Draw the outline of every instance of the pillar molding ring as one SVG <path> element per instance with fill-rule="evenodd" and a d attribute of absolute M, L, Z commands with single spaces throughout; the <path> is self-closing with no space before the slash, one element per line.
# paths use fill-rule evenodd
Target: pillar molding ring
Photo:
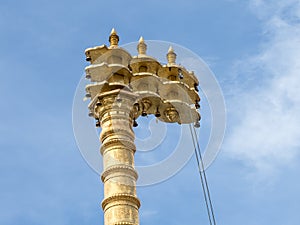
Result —
<path fill-rule="evenodd" d="M 122 136 L 122 138 L 127 138 L 133 142 L 134 138 L 135 138 L 134 133 L 131 129 L 131 132 L 130 129 L 117 128 L 113 128 L 110 130 L 106 130 L 101 132 L 100 138 L 103 144 L 108 138 L 116 136 L 116 134 L 117 132 L 119 136 Z M 112 139 L 114 139 L 113 137 Z"/>
<path fill-rule="evenodd" d="M 119 201 L 123 201 L 133 203 L 133 205 L 137 207 L 138 208 L 140 208 L 140 200 L 135 196 L 128 194 L 123 193 L 119 193 L 111 196 L 103 200 L 101 205 L 104 211 L 108 205 L 108 204 Z"/>
<path fill-rule="evenodd" d="M 112 224 L 114 225 L 135 225 L 135 223 L 129 222 L 118 222 L 116 223 Z"/>
<path fill-rule="evenodd" d="M 135 153 L 136 149 L 136 147 L 132 141 L 129 141 L 125 139 L 119 139 L 115 138 L 117 139 L 112 139 L 104 143 L 103 144 L 100 148 L 100 153 L 103 155 L 104 152 L 106 152 L 117 149 L 122 149 L 130 151 L 134 153 Z M 119 144 L 121 145 L 116 145 Z"/>
<path fill-rule="evenodd" d="M 101 176 L 102 183 L 103 182 L 104 182 L 108 179 L 107 177 L 114 173 L 121 172 L 126 172 L 126 174 L 132 177 L 136 180 L 138 179 L 138 175 L 136 171 L 133 167 L 125 165 L 114 165 L 116 166 L 111 166 L 104 171 Z"/>

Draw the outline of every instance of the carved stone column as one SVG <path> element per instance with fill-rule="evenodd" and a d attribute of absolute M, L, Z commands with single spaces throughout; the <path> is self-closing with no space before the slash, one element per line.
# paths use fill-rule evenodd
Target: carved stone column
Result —
<path fill-rule="evenodd" d="M 131 126 L 137 126 L 136 119 L 140 116 L 155 115 L 161 122 L 184 124 L 194 123 L 199 126 L 200 115 L 198 111 L 200 98 L 197 92 L 199 82 L 193 73 L 188 71 L 182 66 L 176 64 L 176 53 L 170 47 L 167 57 L 168 63 L 164 66 L 154 58 L 146 54 L 147 46 L 142 37 L 137 47 L 139 55 L 133 56 L 124 49 L 118 46 L 119 38 L 114 28 L 109 37 L 110 46 L 103 45 L 85 49 L 86 60 L 92 64 L 85 68 L 86 78 L 92 82 L 86 86 L 86 97 L 91 99 L 89 106 L 89 115 L 95 119 L 97 127 L 101 126 L 102 130 L 100 137 L 102 143 L 101 152 L 104 164 L 104 170 L 101 177 L 104 184 L 104 198 L 102 205 L 104 212 L 105 225 L 139 225 L 138 211 L 140 202 L 136 195 L 136 187 L 137 173 L 134 168 L 134 155 L 136 148 L 134 144 L 134 134 Z"/>
<path fill-rule="evenodd" d="M 104 92 L 98 96 L 98 102 L 95 107 L 95 113 L 101 120 L 100 122 L 102 130 L 100 137 L 102 143 L 101 152 L 103 156 L 104 170 L 101 177 L 104 184 L 104 199 L 102 202 L 102 207 L 104 211 L 104 217 L 105 225 L 139 225 L 138 210 L 140 206 L 140 202 L 136 195 L 136 187 L 137 173 L 134 168 L 134 155 L 136 148 L 134 142 L 134 133 L 132 129 L 133 117 L 134 109 L 133 105 L 137 96 L 129 91 L 117 89 L 116 90 Z"/>

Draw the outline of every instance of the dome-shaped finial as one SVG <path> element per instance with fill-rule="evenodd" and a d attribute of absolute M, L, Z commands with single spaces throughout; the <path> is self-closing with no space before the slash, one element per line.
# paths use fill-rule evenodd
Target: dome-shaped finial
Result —
<path fill-rule="evenodd" d="M 138 53 L 139 55 L 142 54 L 146 54 L 147 46 L 144 41 L 144 38 L 141 36 L 139 40 L 139 44 L 137 46 Z"/>
<path fill-rule="evenodd" d="M 118 47 L 119 37 L 117 34 L 116 30 L 113 28 L 110 34 L 109 39 L 110 44 L 110 48 L 114 48 Z"/>
<path fill-rule="evenodd" d="M 176 56 L 177 56 L 175 52 L 174 51 L 173 47 L 171 46 L 170 45 L 167 55 L 168 64 L 175 64 L 176 62 Z"/>

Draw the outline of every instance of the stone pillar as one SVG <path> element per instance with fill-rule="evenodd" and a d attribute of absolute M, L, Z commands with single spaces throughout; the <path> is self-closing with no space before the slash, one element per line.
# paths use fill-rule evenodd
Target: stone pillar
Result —
<path fill-rule="evenodd" d="M 100 139 L 102 143 L 101 150 L 100 149 L 103 159 L 104 169 L 101 178 L 104 184 L 104 199 L 102 202 L 102 206 L 104 213 L 104 225 L 139 225 L 138 210 L 140 206 L 140 202 L 136 195 L 136 187 L 137 173 L 134 168 L 134 155 L 136 148 L 134 142 L 134 133 L 132 129 L 134 107 L 133 107 L 136 97 L 136 95 L 131 92 L 117 89 L 116 90 L 105 92 L 99 95 L 98 99 L 98 103 L 95 107 L 95 111 L 100 121 L 102 131 L 100 135 Z"/>

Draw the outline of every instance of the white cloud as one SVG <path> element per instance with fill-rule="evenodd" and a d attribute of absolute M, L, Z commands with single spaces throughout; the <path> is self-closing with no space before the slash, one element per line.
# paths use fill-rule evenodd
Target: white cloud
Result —
<path fill-rule="evenodd" d="M 262 20 L 264 27 L 264 34 L 267 39 L 262 46 L 259 54 L 241 61 L 236 64 L 236 77 L 247 75 L 246 83 L 242 84 L 238 82 L 241 88 L 237 87 L 233 93 L 236 95 L 228 100 L 228 116 L 232 118 L 231 126 L 228 130 L 228 134 L 225 143 L 225 149 L 229 152 L 232 157 L 237 158 L 254 168 L 263 175 L 272 175 L 276 169 L 294 162 L 299 153 L 300 147 L 300 45 L 300 2 L 292 0 L 266 1 L 261 0 L 251 0 L 250 4 L 252 8 Z"/>

